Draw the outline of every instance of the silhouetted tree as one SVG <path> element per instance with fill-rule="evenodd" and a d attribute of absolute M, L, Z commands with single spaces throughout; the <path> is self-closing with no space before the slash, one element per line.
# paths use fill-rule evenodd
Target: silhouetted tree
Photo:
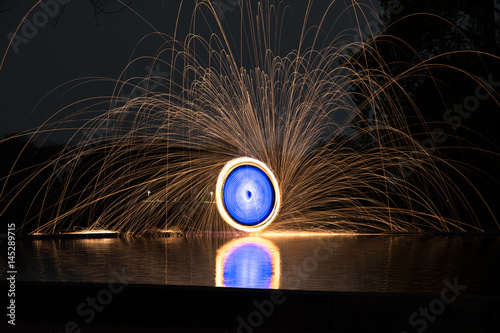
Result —
<path fill-rule="evenodd" d="M 479 170 L 496 177 L 500 162 L 497 157 L 486 155 L 470 149 L 447 149 L 450 147 L 474 148 L 478 146 L 484 150 L 499 151 L 494 145 L 500 142 L 498 127 L 500 120 L 499 98 L 500 64 L 498 60 L 481 52 L 499 56 L 500 46 L 498 35 L 500 5 L 494 0 L 477 1 L 469 0 L 458 2 L 447 0 L 437 2 L 400 0 L 403 11 L 392 17 L 391 24 L 378 36 L 367 43 L 365 48 L 360 48 L 351 53 L 344 63 L 360 76 L 361 80 L 351 88 L 353 99 L 361 111 L 355 124 L 367 135 L 361 136 L 359 140 L 375 144 L 383 144 L 384 130 L 371 131 L 378 119 L 397 126 L 398 121 L 409 124 L 409 134 L 419 142 L 429 139 L 433 130 L 438 129 L 443 130 L 446 139 L 442 146 L 448 148 L 435 150 L 432 154 L 444 154 L 454 160 L 466 164 L 476 171 L 466 175 L 494 206 L 493 198 L 498 194 L 498 185 L 483 175 L 477 176 Z M 476 97 L 479 84 L 476 79 L 492 84 L 491 95 L 480 100 Z M 382 7 L 389 8 L 391 0 L 380 0 Z M 450 178 L 459 177 L 451 169 Z M 467 193 L 473 193 L 473 190 L 464 185 Z M 481 94 L 487 93 L 481 89 Z"/>
<path fill-rule="evenodd" d="M 100 14 L 111 14 L 116 13 L 126 8 L 126 6 L 116 1 L 106 0 L 88 0 L 93 9 L 94 15 L 95 20 L 97 25 L 100 25 L 99 18 Z M 0 0 L 0 13 L 5 12 L 13 8 L 17 5 L 18 1 L 14 0 Z M 61 9 L 58 14 L 53 20 L 53 23 L 56 24 L 61 16 L 62 16 L 68 4 L 62 4 Z M 130 3 L 126 4 L 129 5 Z"/>
<path fill-rule="evenodd" d="M 3 12 L 7 11 L 11 9 L 17 5 L 17 2 L 12 0 L 0 0 L 0 13 Z"/>

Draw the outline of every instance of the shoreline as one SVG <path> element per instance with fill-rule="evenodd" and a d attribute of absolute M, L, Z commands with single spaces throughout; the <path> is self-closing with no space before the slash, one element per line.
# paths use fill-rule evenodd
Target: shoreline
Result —
<path fill-rule="evenodd" d="M 30 331 L 80 332 L 78 330 L 93 332 L 105 332 L 114 331 L 129 332 L 146 329 L 150 332 L 162 332 L 167 329 L 178 332 L 405 332 L 417 331 L 420 326 L 410 322 L 409 317 L 423 307 L 429 307 L 443 296 L 439 294 L 328 292 L 291 290 L 269 290 L 163 285 L 133 284 L 118 276 L 113 283 L 74 283 L 17 281 L 16 289 L 17 319 L 15 328 Z M 486 296 L 457 291 L 457 297 L 436 317 L 427 323 L 426 332 L 452 332 L 492 331 L 500 325 L 500 295 Z"/>

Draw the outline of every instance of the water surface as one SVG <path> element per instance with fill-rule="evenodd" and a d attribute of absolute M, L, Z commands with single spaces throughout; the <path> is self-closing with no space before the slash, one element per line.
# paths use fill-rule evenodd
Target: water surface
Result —
<path fill-rule="evenodd" d="M 445 286 L 444 281 L 458 279 L 460 284 L 466 284 L 469 292 L 500 295 L 498 267 L 500 260 L 500 238 L 476 236 L 418 236 L 343 235 L 339 236 L 290 236 L 223 238 L 208 238 L 204 237 L 84 239 L 18 240 L 17 249 L 18 280 L 38 281 L 109 282 L 117 271 L 134 277 L 133 283 L 205 286 L 300 289 L 306 290 L 362 292 L 440 292 Z M 5 258 L 1 257 L 0 261 L 5 267 Z"/>

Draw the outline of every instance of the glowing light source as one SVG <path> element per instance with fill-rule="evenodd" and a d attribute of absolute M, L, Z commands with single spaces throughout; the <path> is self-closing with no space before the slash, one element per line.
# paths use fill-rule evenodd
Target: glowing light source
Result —
<path fill-rule="evenodd" d="M 109 230 L 98 229 L 100 230 L 85 230 L 75 231 L 66 233 L 64 233 L 68 235 L 87 234 L 91 235 L 94 234 L 118 234 L 118 232 Z"/>
<path fill-rule="evenodd" d="M 245 157 L 234 159 L 227 163 L 221 171 L 219 175 L 216 187 L 216 201 L 219 212 L 225 221 L 232 226 L 240 230 L 251 232 L 263 229 L 273 221 L 277 216 L 279 212 L 281 201 L 280 191 L 277 180 L 270 168 L 262 162 L 252 158 Z"/>
<path fill-rule="evenodd" d="M 248 237 L 234 240 L 226 244 L 218 250 L 216 262 L 216 286 L 223 287 L 251 288 L 266 289 L 277 289 L 280 285 L 280 258 L 279 249 L 271 241 L 257 237 Z"/>

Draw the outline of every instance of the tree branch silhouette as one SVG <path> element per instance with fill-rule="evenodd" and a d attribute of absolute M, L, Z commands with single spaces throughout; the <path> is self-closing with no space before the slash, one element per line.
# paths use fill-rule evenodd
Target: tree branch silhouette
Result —
<path fill-rule="evenodd" d="M 100 26 L 99 16 L 103 14 L 113 14 L 121 11 L 127 7 L 130 3 L 130 2 L 126 5 L 119 3 L 115 0 L 88 0 L 92 8 L 94 15 L 95 20 L 97 25 Z M 0 13 L 6 12 L 14 8 L 18 4 L 18 0 L 0 0 Z M 60 11 L 56 17 L 52 20 L 51 24 L 57 25 L 60 18 L 63 14 L 66 8 L 67 4 L 66 3 L 61 5 Z"/>

